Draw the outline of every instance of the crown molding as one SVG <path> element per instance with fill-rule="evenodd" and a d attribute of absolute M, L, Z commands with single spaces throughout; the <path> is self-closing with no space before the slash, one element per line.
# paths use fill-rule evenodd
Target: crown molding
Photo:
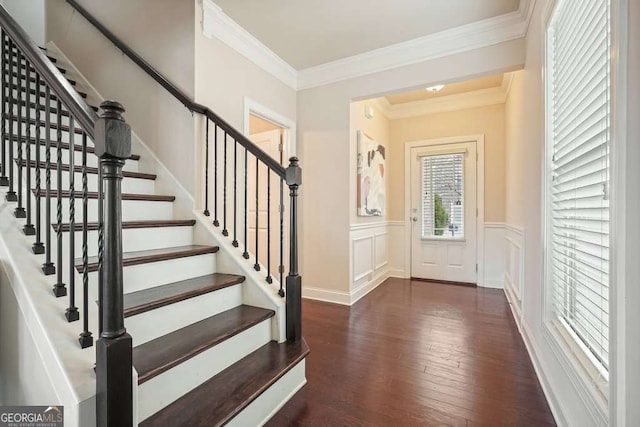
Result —
<path fill-rule="evenodd" d="M 297 71 L 281 58 L 223 12 L 221 8 L 211 0 L 202 0 L 203 16 L 202 23 L 204 36 L 210 38 L 216 38 L 241 54 L 291 88 L 297 89 Z"/>
<path fill-rule="evenodd" d="M 296 70 L 233 20 L 212 0 L 202 0 L 203 10 L 203 34 L 210 38 L 217 38 L 284 83 L 295 90 L 302 90 L 426 61 L 525 37 L 536 0 L 521 0 L 517 11 L 407 41 L 301 70 Z"/>
<path fill-rule="evenodd" d="M 505 76 L 502 86 L 458 94 L 393 105 L 389 103 L 385 97 L 377 98 L 370 101 L 381 110 L 387 119 L 394 120 L 454 111 L 481 107 L 505 103 L 507 95 L 505 80 L 511 80 Z"/>
<path fill-rule="evenodd" d="M 510 13 L 447 30 L 346 58 L 298 71 L 298 89 L 302 90 L 375 73 L 476 49 L 520 38 L 525 37 L 528 25 L 527 16 L 518 11 Z"/>

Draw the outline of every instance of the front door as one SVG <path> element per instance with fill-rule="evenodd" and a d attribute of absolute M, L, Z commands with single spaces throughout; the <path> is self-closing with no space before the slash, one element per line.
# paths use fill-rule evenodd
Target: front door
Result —
<path fill-rule="evenodd" d="M 477 159 L 475 142 L 460 143 L 417 147 L 411 149 L 411 219 L 412 229 L 411 262 L 411 276 L 417 278 L 466 283 L 477 283 L 476 249 L 477 241 L 476 218 L 476 195 L 477 191 L 476 166 Z"/>

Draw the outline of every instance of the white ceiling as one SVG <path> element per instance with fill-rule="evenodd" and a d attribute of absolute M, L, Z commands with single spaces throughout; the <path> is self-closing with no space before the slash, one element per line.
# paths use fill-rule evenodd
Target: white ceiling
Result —
<path fill-rule="evenodd" d="M 384 47 L 507 13 L 517 11 L 520 1 L 514 0 L 324 0 L 213 0 L 227 15 L 293 67 L 299 70 Z"/>

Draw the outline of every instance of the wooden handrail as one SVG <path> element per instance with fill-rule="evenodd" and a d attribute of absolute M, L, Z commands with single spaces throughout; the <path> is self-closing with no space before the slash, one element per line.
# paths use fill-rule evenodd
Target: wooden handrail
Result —
<path fill-rule="evenodd" d="M 191 111 L 205 116 L 245 148 L 279 176 L 284 179 L 286 175 L 285 168 L 274 159 L 252 142 L 244 135 L 207 107 L 194 101 L 174 84 L 163 75 L 102 24 L 75 0 L 66 0 L 69 4 L 131 60 L 186 107 Z"/>
<path fill-rule="evenodd" d="M 53 63 L 48 59 L 46 55 L 11 16 L 3 6 L 0 6 L 0 24 L 4 30 L 40 76 L 46 83 L 69 111 L 71 116 L 75 119 L 92 140 L 94 136 L 94 127 L 98 116 L 86 103 L 83 99 Z"/>

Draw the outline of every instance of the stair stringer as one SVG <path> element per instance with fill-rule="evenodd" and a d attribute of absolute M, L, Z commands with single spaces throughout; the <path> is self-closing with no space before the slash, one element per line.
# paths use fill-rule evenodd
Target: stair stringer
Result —
<path fill-rule="evenodd" d="M 48 379 L 48 384 L 42 384 L 42 388 L 50 385 L 51 390 L 44 394 L 56 395 L 57 401 L 41 403 L 64 406 L 65 421 L 67 425 L 90 426 L 95 425 L 95 377 L 93 370 L 95 359 L 94 347 L 80 350 L 77 339 L 81 327 L 79 322 L 67 323 L 64 318 L 64 313 L 68 303 L 68 297 L 55 298 L 52 293 L 52 287 L 55 282 L 55 276 L 44 276 L 40 269 L 44 256 L 35 256 L 31 250 L 32 237 L 22 234 L 23 220 L 14 219 L 12 212 L 16 204 L 5 201 L 6 190 L 2 187 L 0 195 L 0 281 L 3 288 L 7 286 L 13 292 L 18 306 L 17 310 L 20 315 L 15 321 L 28 332 L 37 352 L 36 361 L 40 361 Z M 37 369 L 27 369 L 20 373 L 19 384 L 10 384 L 24 390 L 43 379 L 37 376 Z M 95 332 L 97 323 L 97 311 L 90 305 L 90 330 Z M 11 344 L 4 336 L 0 352 L 8 351 Z M 68 257 L 63 257 L 63 266 L 69 265 Z M 79 276 L 75 270 L 76 284 L 81 284 Z M 5 396 L 1 404 L 8 402 L 9 396 Z M 25 394 L 24 399 L 34 398 Z M 14 402 L 15 396 L 12 396 L 10 401 Z M 26 401 L 20 404 L 33 404 Z M 66 268 L 65 281 L 68 273 Z"/>
<path fill-rule="evenodd" d="M 243 304 L 274 310 L 276 314 L 272 319 L 272 339 L 281 342 L 286 341 L 286 307 L 285 300 L 278 295 L 279 283 L 275 278 L 272 284 L 266 283 L 264 275 L 264 265 L 261 272 L 254 271 L 252 263 L 242 257 L 243 249 L 242 244 L 238 247 L 233 246 L 230 238 L 222 234 L 221 230 L 212 224 L 211 217 L 205 216 L 202 212 L 194 210 L 192 214 L 197 221 L 196 226 L 196 239 L 204 238 L 205 233 L 213 239 L 215 245 L 221 247 L 217 255 L 217 265 L 220 270 L 228 273 L 241 275 L 245 276 L 245 281 L 242 285 Z M 196 242 L 202 244 L 212 244 L 204 242 Z"/>

